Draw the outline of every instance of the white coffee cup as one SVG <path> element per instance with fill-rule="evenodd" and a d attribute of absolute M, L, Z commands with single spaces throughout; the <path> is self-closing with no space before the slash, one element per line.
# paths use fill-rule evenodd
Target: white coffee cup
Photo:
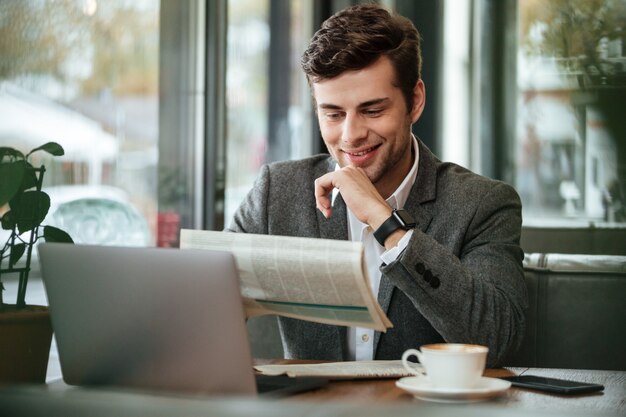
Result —
<path fill-rule="evenodd" d="M 416 375 L 423 375 L 422 371 L 417 369 L 407 358 L 417 356 L 433 386 L 437 388 L 448 389 L 465 389 L 474 387 L 484 372 L 488 348 L 482 345 L 442 343 L 421 346 L 421 351 L 416 349 L 409 349 L 405 351 L 402 357 L 403 366 L 410 372 Z"/>

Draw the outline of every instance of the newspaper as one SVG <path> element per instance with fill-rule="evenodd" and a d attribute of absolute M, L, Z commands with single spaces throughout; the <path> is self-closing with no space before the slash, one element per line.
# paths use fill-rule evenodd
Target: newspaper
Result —
<path fill-rule="evenodd" d="M 328 324 L 369 328 L 384 332 L 393 325 L 380 307 L 371 289 L 364 260 L 363 248 L 361 242 L 306 238 L 182 229 L 180 243 L 181 249 L 207 249 L 229 251 L 234 254 L 239 272 L 241 290 L 248 317 L 271 314 Z"/>
<path fill-rule="evenodd" d="M 398 378 L 406 376 L 413 376 L 414 374 L 405 369 L 401 360 L 373 360 L 369 361 L 356 361 L 310 364 L 258 365 L 253 368 L 264 375 L 286 375 L 290 377 L 322 377 L 330 379 L 384 378 Z M 423 369 L 420 364 L 412 364 L 416 371 L 422 371 Z"/>

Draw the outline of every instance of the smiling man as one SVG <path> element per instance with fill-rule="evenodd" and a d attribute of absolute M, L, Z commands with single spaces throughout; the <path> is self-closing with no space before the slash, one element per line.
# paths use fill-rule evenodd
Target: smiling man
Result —
<path fill-rule="evenodd" d="M 228 231 L 362 241 L 372 289 L 394 326 L 385 333 L 359 328 L 345 328 L 278 317 L 286 358 L 338 360 L 399 359 L 406 349 L 437 342 L 475 343 L 489 346 L 488 366 L 498 365 L 520 343 L 524 330 L 524 312 L 527 302 L 522 266 L 523 253 L 519 246 L 521 226 L 521 205 L 517 193 L 507 184 L 480 176 L 455 164 L 441 162 L 411 132 L 411 125 L 419 121 L 427 98 L 421 75 L 420 36 L 411 22 L 376 5 L 361 5 L 348 8 L 327 19 L 313 38 L 301 61 L 312 92 L 321 132 L 330 155 L 319 155 L 302 160 L 274 163 L 263 167 L 256 183 L 236 213 Z"/>

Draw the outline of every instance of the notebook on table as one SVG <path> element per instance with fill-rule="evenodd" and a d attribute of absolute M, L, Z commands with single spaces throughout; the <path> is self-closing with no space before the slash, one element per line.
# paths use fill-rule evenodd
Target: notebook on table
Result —
<path fill-rule="evenodd" d="M 77 245 L 45 243 L 38 247 L 42 276 L 48 299 L 50 315 L 55 336 L 64 382 L 69 385 L 114 387 L 196 394 L 221 394 L 254 395 L 258 392 L 249 345 L 236 265 L 233 256 L 229 252 Z M 271 390 L 276 394 L 296 392 L 323 385 L 323 380 L 281 379 L 258 385 Z"/>

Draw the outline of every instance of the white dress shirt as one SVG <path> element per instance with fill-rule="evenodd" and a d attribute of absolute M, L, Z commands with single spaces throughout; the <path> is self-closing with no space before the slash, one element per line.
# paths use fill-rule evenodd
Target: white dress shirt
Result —
<path fill-rule="evenodd" d="M 373 294 L 377 297 L 381 278 L 381 273 L 379 269 L 381 263 L 389 264 L 394 261 L 407 246 L 414 230 L 409 230 L 403 237 L 396 246 L 386 251 L 384 247 L 379 244 L 374 237 L 372 228 L 368 225 L 359 221 L 348 207 L 347 214 L 349 240 L 363 242 L 366 267 Z M 347 333 L 349 354 L 349 358 L 353 360 L 373 360 L 374 330 L 357 327 L 349 327 Z M 411 169 L 396 191 L 385 201 L 394 209 L 403 208 L 417 176 L 419 156 L 417 140 L 413 136 L 413 145 L 415 158 Z M 334 189 L 332 195 L 332 202 L 334 203 L 338 190 Z M 340 169 L 337 164 L 336 170 Z"/>

